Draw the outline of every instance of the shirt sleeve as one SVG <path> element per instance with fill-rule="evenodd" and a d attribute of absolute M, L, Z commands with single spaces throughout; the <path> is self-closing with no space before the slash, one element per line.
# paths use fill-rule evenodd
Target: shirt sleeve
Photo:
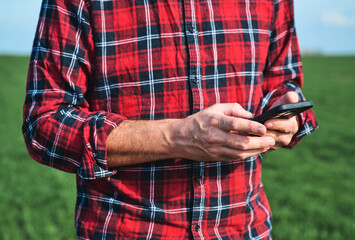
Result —
<path fill-rule="evenodd" d="M 301 90 L 303 83 L 303 79 L 302 66 L 299 47 L 295 28 L 294 17 L 294 9 L 293 0 L 275 0 L 275 10 L 273 23 L 270 36 L 270 41 L 268 58 L 268 62 L 263 72 L 264 78 L 264 95 L 261 108 L 264 111 L 268 110 L 273 103 L 284 94 L 290 91 L 294 91 L 297 92 L 301 101 L 305 101 L 305 98 Z M 293 148 L 304 136 L 309 134 L 315 130 L 318 126 L 313 110 L 308 110 L 299 115 L 299 130 L 294 136 L 290 144 L 285 148 Z"/>
<path fill-rule="evenodd" d="M 87 92 L 90 86 L 89 82 L 94 80 L 94 45 L 88 5 L 84 0 L 53 0 L 43 2 L 29 66 L 24 113 L 23 133 L 28 150 L 32 158 L 41 163 L 67 172 L 76 173 L 81 177 L 87 179 L 92 179 L 110 176 L 115 173 L 107 168 L 107 161 L 106 140 L 109 133 L 125 118 L 120 115 L 103 111 L 90 111 L 90 105 L 87 96 L 92 93 Z"/>

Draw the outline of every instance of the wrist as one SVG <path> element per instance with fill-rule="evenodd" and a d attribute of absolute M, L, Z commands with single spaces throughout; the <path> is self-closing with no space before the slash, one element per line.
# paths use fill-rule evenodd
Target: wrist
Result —
<path fill-rule="evenodd" d="M 169 123 L 171 124 L 168 131 L 167 131 L 169 136 L 168 141 L 169 149 L 172 155 L 172 158 L 180 158 L 191 159 L 191 154 L 189 150 L 194 144 L 193 142 L 194 136 L 192 129 L 189 127 L 191 124 L 191 118 L 187 117 L 188 118 L 179 119 L 175 119 Z"/>
<path fill-rule="evenodd" d="M 183 158 L 183 157 L 180 150 L 180 143 L 179 145 L 181 132 L 181 127 L 183 124 L 183 119 L 168 119 L 163 127 L 162 134 L 165 144 L 167 151 L 169 154 L 169 158 Z"/>

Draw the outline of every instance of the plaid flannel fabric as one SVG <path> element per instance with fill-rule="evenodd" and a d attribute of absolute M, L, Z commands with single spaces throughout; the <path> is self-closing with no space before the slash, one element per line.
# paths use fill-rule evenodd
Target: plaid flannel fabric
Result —
<path fill-rule="evenodd" d="M 183 118 L 216 103 L 236 102 L 255 114 L 259 114 L 281 95 L 291 90 L 297 91 L 301 98 L 302 73 L 298 46 L 294 25 L 292 0 L 136 0 L 132 1 L 88 0 L 44 0 L 42 7 L 29 68 L 24 114 L 23 132 L 29 152 L 36 161 L 64 171 L 76 173 L 78 190 L 76 212 L 76 225 L 79 239 L 114 239 L 118 238 L 149 239 L 270 239 L 271 214 L 261 181 L 262 156 L 256 156 L 243 161 L 219 162 L 194 162 L 187 159 L 172 159 L 141 165 L 111 169 L 107 168 L 105 141 L 111 130 L 125 119 L 148 119 Z M 293 147 L 301 138 L 314 130 L 317 125 L 313 112 L 309 110 L 300 117 L 300 130 L 288 147 Z"/>

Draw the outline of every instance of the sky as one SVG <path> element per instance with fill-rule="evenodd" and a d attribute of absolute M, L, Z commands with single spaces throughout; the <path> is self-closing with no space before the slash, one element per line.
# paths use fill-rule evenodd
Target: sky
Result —
<path fill-rule="evenodd" d="M 355 0 L 294 0 L 295 4 L 296 25 L 301 51 L 309 53 L 317 53 L 329 55 L 355 55 Z M 16 0 L 14 1 L 2 1 L 0 5 L 0 54 L 16 54 L 21 55 L 30 54 L 37 23 L 42 0 Z"/>

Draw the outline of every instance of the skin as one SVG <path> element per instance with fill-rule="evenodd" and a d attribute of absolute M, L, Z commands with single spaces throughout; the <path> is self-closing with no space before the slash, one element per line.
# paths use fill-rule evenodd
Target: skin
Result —
<path fill-rule="evenodd" d="M 254 121 L 249 120 L 253 115 L 244 109 L 239 104 L 233 103 L 227 103 L 225 104 L 216 104 L 201 111 L 183 119 L 147 120 L 126 120 L 121 122 L 118 127 L 113 130 L 108 137 L 106 143 L 107 147 L 108 167 L 117 167 L 137 164 L 172 158 L 183 158 L 198 161 L 222 161 L 241 160 L 258 154 L 267 152 L 289 144 L 293 136 L 298 131 L 298 123 L 296 117 L 289 119 L 268 120 L 264 125 Z M 282 104 L 295 102 L 299 101 L 296 92 L 289 92 L 276 101 L 272 107 Z"/>
<path fill-rule="evenodd" d="M 266 121 L 265 124 L 268 130 L 266 134 L 268 136 L 272 136 L 275 140 L 275 145 L 271 147 L 269 151 L 275 150 L 281 147 L 286 146 L 290 143 L 293 137 L 298 131 L 299 128 L 297 118 L 296 116 L 289 119 L 274 119 Z M 271 107 L 272 108 L 282 104 L 293 103 L 300 101 L 298 95 L 296 92 L 288 92 L 276 101 Z"/>

